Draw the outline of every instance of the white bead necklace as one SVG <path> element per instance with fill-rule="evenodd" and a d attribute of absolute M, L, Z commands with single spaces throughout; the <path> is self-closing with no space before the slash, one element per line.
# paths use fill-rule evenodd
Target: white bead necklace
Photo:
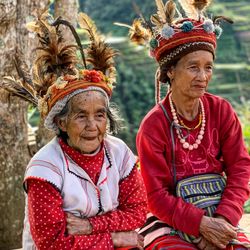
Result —
<path fill-rule="evenodd" d="M 201 127 L 198 135 L 196 140 L 194 144 L 189 144 L 191 143 L 186 142 L 186 137 L 183 136 L 181 130 L 176 127 L 176 132 L 180 142 L 182 145 L 184 149 L 193 150 L 193 149 L 197 149 L 203 138 L 205 130 L 205 125 L 206 123 L 204 106 L 200 98 L 199 101 L 201 108 L 202 119 L 201 123 Z M 172 100 L 172 94 L 170 94 L 169 97 L 170 107 L 174 123 L 180 126 L 176 111 Z"/>

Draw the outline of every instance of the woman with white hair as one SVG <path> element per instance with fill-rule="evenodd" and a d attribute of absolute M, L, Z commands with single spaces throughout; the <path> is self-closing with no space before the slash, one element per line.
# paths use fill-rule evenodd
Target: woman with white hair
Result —
<path fill-rule="evenodd" d="M 114 50 L 104 43 L 97 32 L 94 24 L 86 14 L 81 13 L 78 18 L 82 28 L 87 31 L 91 42 L 87 50 L 87 63 L 82 50 L 83 64 L 79 63 L 76 52 L 76 46 L 66 44 L 62 39 L 62 35 L 59 28 L 59 24 L 66 24 L 71 28 L 70 24 L 64 20 L 58 19 L 54 21 L 46 11 L 34 22 L 27 25 L 29 29 L 37 33 L 40 42 L 33 68 L 33 83 L 24 84 L 13 92 L 37 104 L 47 128 L 56 132 L 57 136 L 35 154 L 28 164 L 24 178 L 24 186 L 27 194 L 23 241 L 23 249 L 30 249 L 112 249 L 120 247 L 137 247 L 141 249 L 143 245 L 143 237 L 134 231 L 145 222 L 147 205 L 145 189 L 137 167 L 137 159 L 124 142 L 109 134 L 117 131 L 119 127 L 117 115 L 110 106 L 109 102 L 115 77 L 115 71 L 113 58 L 115 54 Z"/>

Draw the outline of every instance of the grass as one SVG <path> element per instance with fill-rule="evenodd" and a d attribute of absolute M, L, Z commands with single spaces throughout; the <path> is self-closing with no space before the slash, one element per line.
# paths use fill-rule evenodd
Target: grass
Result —
<path fill-rule="evenodd" d="M 244 212 L 246 213 L 250 213 L 250 199 L 247 201 L 246 202 L 244 206 Z"/>

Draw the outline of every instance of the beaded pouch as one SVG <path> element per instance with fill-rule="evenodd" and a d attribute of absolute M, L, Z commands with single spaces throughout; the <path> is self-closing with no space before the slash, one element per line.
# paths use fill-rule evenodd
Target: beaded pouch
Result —
<path fill-rule="evenodd" d="M 177 182 L 176 189 L 176 193 L 177 197 L 182 197 L 182 199 L 188 203 L 192 203 L 197 207 L 206 210 L 206 215 L 212 217 L 219 203 L 226 184 L 226 179 L 222 175 L 218 174 L 201 174 L 203 175 L 198 175 L 186 178 Z M 189 242 L 192 242 L 195 238 L 194 236 L 190 236 L 180 231 L 178 231 L 179 236 Z"/>

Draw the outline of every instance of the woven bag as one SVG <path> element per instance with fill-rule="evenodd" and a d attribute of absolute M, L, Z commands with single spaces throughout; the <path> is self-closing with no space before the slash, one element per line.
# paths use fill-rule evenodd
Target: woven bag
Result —
<path fill-rule="evenodd" d="M 177 197 L 181 197 L 185 202 L 190 203 L 201 209 L 206 210 L 206 215 L 212 217 L 219 203 L 226 184 L 226 179 L 222 175 L 218 174 L 201 174 L 203 175 L 198 175 L 186 178 L 177 182 L 176 189 L 176 193 Z M 180 231 L 178 231 L 179 236 L 189 242 L 192 242 L 195 238 L 194 236 L 188 235 Z"/>

